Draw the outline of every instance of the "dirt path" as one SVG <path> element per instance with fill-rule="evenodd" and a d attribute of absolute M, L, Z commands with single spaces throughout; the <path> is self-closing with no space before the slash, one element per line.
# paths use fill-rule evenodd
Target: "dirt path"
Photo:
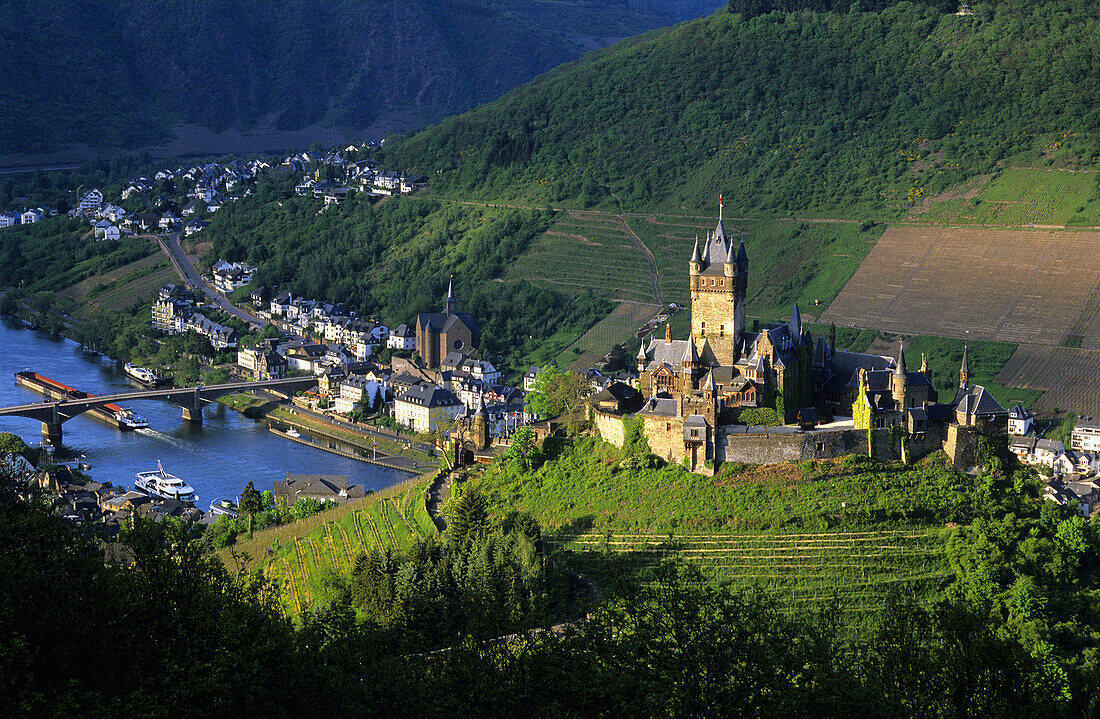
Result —
<path fill-rule="evenodd" d="M 658 276 L 658 271 L 654 255 L 641 239 L 629 226 L 624 215 L 618 215 L 618 219 L 624 231 L 630 238 L 635 247 L 646 257 L 650 279 L 652 293 L 655 303 L 660 307 L 664 306 L 659 287 Z"/>

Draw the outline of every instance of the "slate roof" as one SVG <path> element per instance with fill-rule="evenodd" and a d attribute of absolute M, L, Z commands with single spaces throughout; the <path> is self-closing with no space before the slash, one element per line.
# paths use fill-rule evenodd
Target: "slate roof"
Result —
<path fill-rule="evenodd" d="M 1007 412 L 985 388 L 979 385 L 959 389 L 955 399 L 956 411 L 976 415 L 1007 415 Z"/>
<path fill-rule="evenodd" d="M 686 353 L 694 353 L 688 346 L 693 344 L 691 340 L 672 340 L 667 342 L 663 339 L 654 339 L 645 353 L 647 360 L 646 371 L 653 371 L 657 369 L 663 364 L 667 365 L 674 371 L 678 371 Z"/>
<path fill-rule="evenodd" d="M 456 397 L 449 390 L 435 386 L 423 385 L 414 385 L 396 399 L 397 402 L 403 402 L 429 408 L 453 406 L 463 403 Z"/>
<path fill-rule="evenodd" d="M 677 401 L 671 398 L 657 397 L 653 397 L 647 401 L 638 414 L 663 417 L 672 417 L 677 416 Z"/>
<path fill-rule="evenodd" d="M 462 323 L 472 332 L 480 332 L 480 327 L 471 314 L 463 312 L 448 313 L 444 312 L 422 313 L 417 315 L 417 327 L 429 327 L 437 332 L 443 332 L 448 331 L 458 323 Z"/>

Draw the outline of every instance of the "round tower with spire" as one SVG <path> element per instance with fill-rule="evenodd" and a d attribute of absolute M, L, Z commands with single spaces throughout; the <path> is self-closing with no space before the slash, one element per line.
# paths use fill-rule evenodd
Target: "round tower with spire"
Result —
<path fill-rule="evenodd" d="M 899 352 L 895 370 L 891 377 L 891 392 L 897 408 L 902 410 L 906 405 L 907 373 L 904 355 L 904 346 L 899 344 Z"/>
<path fill-rule="evenodd" d="M 965 343 L 959 375 L 959 386 L 961 389 L 965 389 L 969 388 L 969 376 L 968 353 L 968 348 Z"/>
<path fill-rule="evenodd" d="M 742 239 L 736 251 L 727 233 L 722 216 L 722 201 L 720 195 L 718 223 L 714 231 L 707 236 L 702 246 L 696 242 L 689 265 L 689 285 L 691 301 L 691 318 L 692 336 L 707 344 L 715 360 L 722 365 L 732 365 L 739 357 L 740 340 L 745 331 L 746 315 L 745 299 L 747 293 L 748 259 Z"/>

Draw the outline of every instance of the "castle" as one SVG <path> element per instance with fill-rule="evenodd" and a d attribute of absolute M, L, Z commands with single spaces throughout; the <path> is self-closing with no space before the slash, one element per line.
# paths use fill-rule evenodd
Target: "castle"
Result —
<path fill-rule="evenodd" d="M 642 344 L 637 355 L 638 400 L 627 404 L 603 391 L 590 400 L 598 431 L 612 443 L 622 444 L 622 418 L 633 416 L 643 421 L 643 431 L 654 453 L 696 471 L 727 461 L 776 461 L 834 456 L 867 447 L 868 430 L 886 430 L 895 425 L 903 426 L 917 455 L 948 441 L 947 424 L 991 432 L 1007 421 L 1007 413 L 984 388 L 969 386 L 965 355 L 960 389 L 951 404 L 939 404 L 925 364 L 917 372 L 908 372 L 901 351 L 898 358 L 836 350 L 834 327 L 828 340 L 813 337 L 803 324 L 797 302 L 787 322 L 746 327 L 746 301 L 749 259 L 742 239 L 735 248 L 722 221 L 720 208 L 718 224 L 701 245 L 697 238 L 689 264 L 691 334 L 685 339 L 673 339 L 668 325 L 664 336 Z M 747 408 L 772 408 L 785 426 L 768 429 L 737 423 Z M 821 429 L 822 420 L 851 416 L 853 420 Z"/>

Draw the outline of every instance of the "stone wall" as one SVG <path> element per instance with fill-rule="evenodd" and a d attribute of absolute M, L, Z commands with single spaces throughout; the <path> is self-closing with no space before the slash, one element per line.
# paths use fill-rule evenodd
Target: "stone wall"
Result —
<path fill-rule="evenodd" d="M 594 410 L 592 411 L 594 425 L 600 436 L 603 440 L 617 447 L 621 448 L 625 441 L 622 419 L 620 415 Z"/>
<path fill-rule="evenodd" d="M 686 455 L 683 438 L 683 419 L 679 417 L 669 417 L 665 418 L 642 415 L 644 423 L 643 430 L 653 454 L 669 462 L 681 463 Z"/>
<path fill-rule="evenodd" d="M 854 453 L 867 454 L 867 432 L 859 430 L 824 430 L 812 432 L 763 432 L 756 428 L 751 432 L 737 431 L 729 432 L 730 427 L 723 427 L 718 439 L 717 456 L 720 461 L 764 464 L 831 458 Z"/>

